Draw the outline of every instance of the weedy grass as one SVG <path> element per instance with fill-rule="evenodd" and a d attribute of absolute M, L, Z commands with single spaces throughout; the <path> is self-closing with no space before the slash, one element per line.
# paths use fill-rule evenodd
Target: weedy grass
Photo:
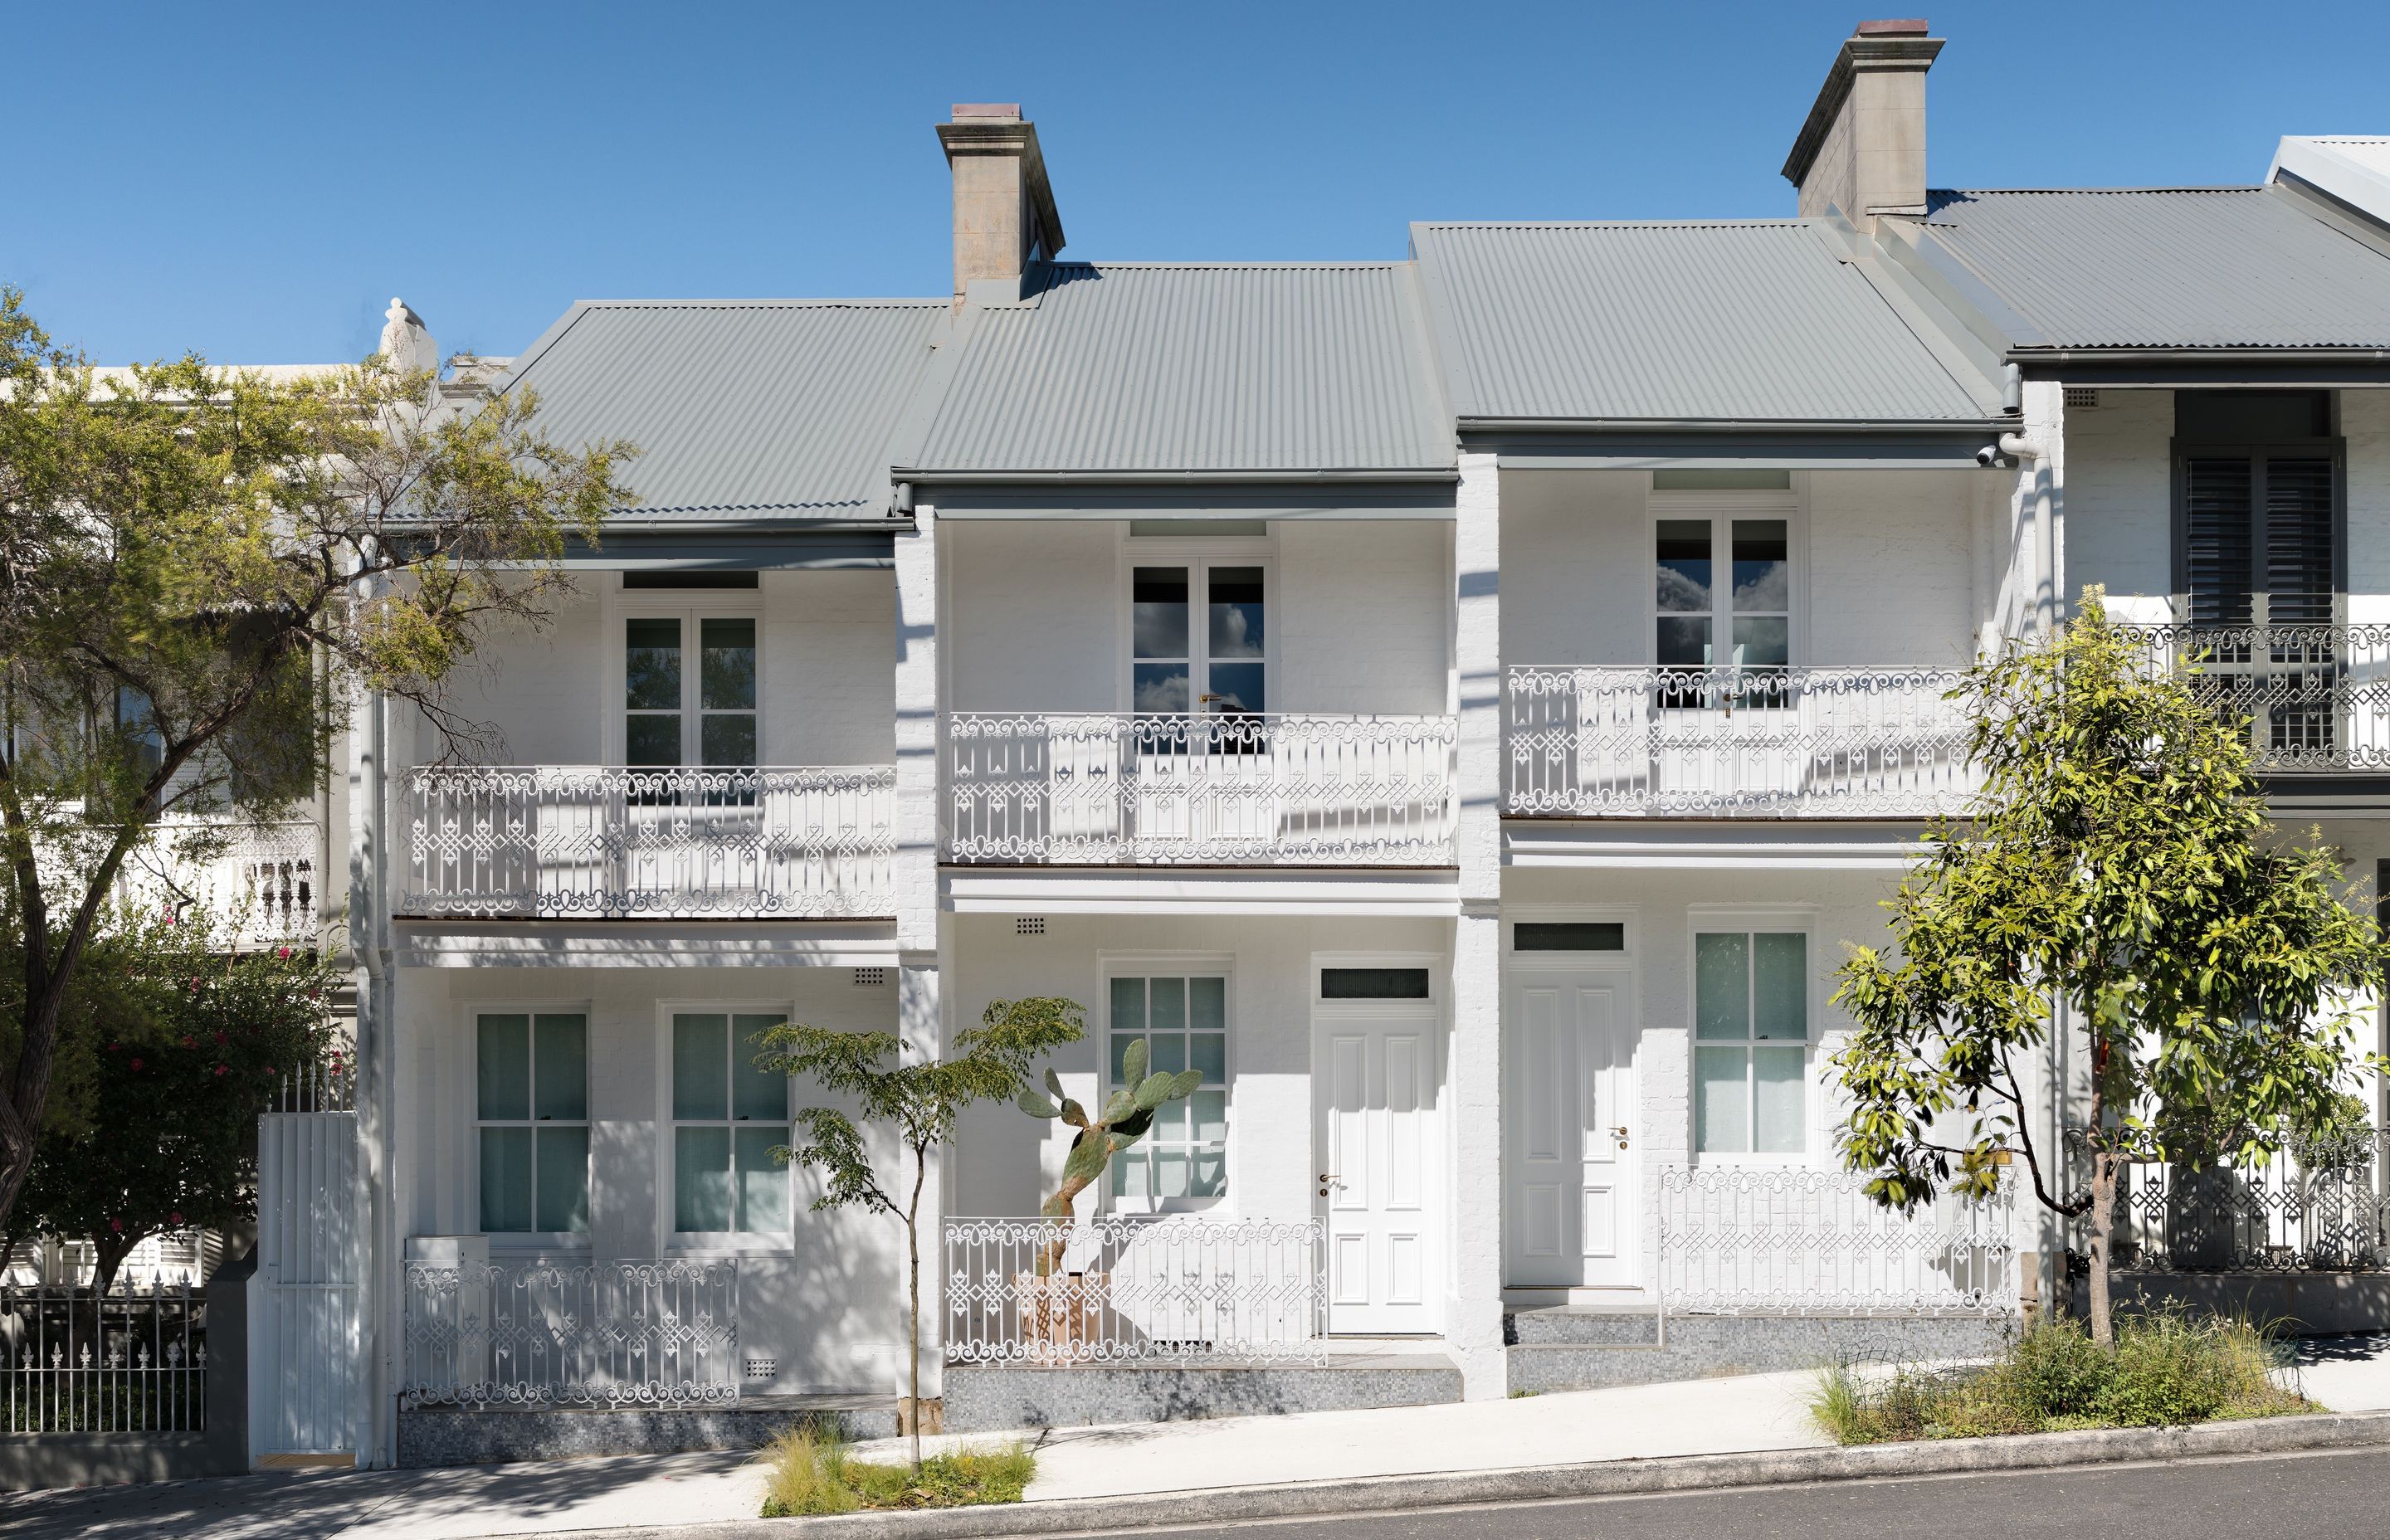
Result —
<path fill-rule="evenodd" d="M 1035 1472 L 1035 1457 L 1022 1442 L 927 1457 L 919 1469 L 856 1460 L 835 1431 L 803 1426 L 777 1437 L 760 1456 L 768 1468 L 763 1518 L 845 1513 L 866 1509 L 929 1508 L 1019 1502 Z"/>
<path fill-rule="evenodd" d="M 2098 1346 L 2079 1322 L 2044 1319 L 2029 1327 L 2000 1356 L 1986 1364 L 1943 1369 L 1896 1368 L 1887 1375 L 1864 1373 L 1845 1365 L 1824 1370 L 1809 1407 L 1818 1425 L 1842 1444 L 2118 1427 L 2173 1426 L 2220 1419 L 2293 1415 L 2319 1409 L 2272 1378 L 2286 1357 L 2264 1330 L 2244 1320 L 2161 1311 L 2118 1320 L 2114 1347 Z"/>

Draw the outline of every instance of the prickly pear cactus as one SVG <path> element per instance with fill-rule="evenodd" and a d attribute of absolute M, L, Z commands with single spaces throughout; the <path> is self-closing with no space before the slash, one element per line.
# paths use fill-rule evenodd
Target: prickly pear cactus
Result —
<path fill-rule="evenodd" d="M 1150 1054 L 1148 1040 L 1140 1039 L 1127 1046 L 1123 1057 L 1123 1077 L 1129 1087 L 1113 1092 L 1094 1120 L 1079 1103 L 1064 1096 L 1060 1077 L 1050 1067 L 1046 1072 L 1047 1094 L 1025 1084 L 1016 1097 L 1018 1107 L 1034 1118 L 1060 1120 L 1078 1129 L 1065 1163 L 1061 1184 L 1041 1211 L 1048 1218 L 1070 1218 L 1075 1198 L 1101 1176 L 1112 1156 L 1131 1146 L 1150 1130 L 1156 1110 L 1167 1102 L 1187 1097 L 1201 1084 L 1201 1071 L 1190 1069 L 1176 1073 L 1148 1072 Z"/>

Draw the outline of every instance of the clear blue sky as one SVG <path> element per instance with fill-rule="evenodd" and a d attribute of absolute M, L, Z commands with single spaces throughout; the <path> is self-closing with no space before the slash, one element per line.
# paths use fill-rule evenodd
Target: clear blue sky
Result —
<path fill-rule="evenodd" d="M 943 294 L 949 272 L 945 170 L 931 128 L 955 100 L 1021 100 L 1038 125 L 1073 256 L 1113 260 L 1399 257 L 1411 218 L 1718 216 L 1790 212 L 1778 169 L 1839 41 L 1860 17 L 1905 13 L 1861 0 L 1710 5 L 1227 3 L 760 5 L 424 3 L 193 6 L 28 4 L 8 23 L 12 211 L 0 224 L 0 281 L 20 285 L 53 332 L 105 363 L 198 350 L 222 362 L 329 362 L 370 351 L 389 296 L 405 296 L 448 352 L 516 353 L 576 297 Z M 2281 134 L 2390 132 L 2390 4 L 1947 3 L 1926 12 L 1949 45 L 1931 77 L 1930 170 L 1935 186 L 2175 185 L 2255 181 Z"/>

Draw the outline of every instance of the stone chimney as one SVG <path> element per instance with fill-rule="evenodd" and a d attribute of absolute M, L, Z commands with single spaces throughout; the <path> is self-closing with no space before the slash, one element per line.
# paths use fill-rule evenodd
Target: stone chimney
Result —
<path fill-rule="evenodd" d="M 1861 21 L 1842 45 L 1781 172 L 1798 189 L 1798 213 L 1808 218 L 1836 209 L 1860 230 L 1871 230 L 1877 214 L 1923 214 L 1926 196 L 1926 74 L 1945 41 L 1928 36 L 1924 19 Z"/>
<path fill-rule="evenodd" d="M 1030 263 L 1060 252 L 1065 241 L 1033 122 L 1023 120 L 1019 104 L 955 104 L 950 122 L 936 127 L 953 175 L 954 305 L 959 311 L 971 283 L 993 279 L 1009 283 L 1009 298 L 1018 299 L 1020 279 Z"/>

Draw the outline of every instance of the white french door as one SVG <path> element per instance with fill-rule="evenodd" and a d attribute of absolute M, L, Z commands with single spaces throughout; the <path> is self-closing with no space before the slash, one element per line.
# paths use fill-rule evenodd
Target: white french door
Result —
<path fill-rule="evenodd" d="M 1412 1334 L 1438 1330 L 1437 1161 L 1434 1021 L 1424 1014 L 1384 1018 L 1323 1017 L 1315 1028 L 1313 1073 L 1316 1105 L 1316 1199 L 1326 1219 L 1330 1332 L 1341 1334 Z"/>
<path fill-rule="evenodd" d="M 1277 834 L 1278 810 L 1270 748 L 1261 718 L 1268 710 L 1266 570 L 1251 557 L 1231 559 L 1140 560 L 1131 570 L 1130 703 L 1135 718 L 1129 750 L 1135 789 L 1132 814 L 1139 838 L 1193 844 L 1268 840 Z"/>
<path fill-rule="evenodd" d="M 1506 1226 L 1506 1282 L 1516 1286 L 1621 1287 L 1640 1283 L 1637 1243 L 1640 1233 L 1637 1155 L 1640 1140 L 1635 1067 L 1636 1026 L 1626 972 L 1591 971 L 1516 974 L 1510 982 L 1505 1036 L 1510 1189 Z"/>
<path fill-rule="evenodd" d="M 621 762 L 630 774 L 620 817 L 630 835 L 622 880 L 630 892 L 748 892 L 763 886 L 762 830 L 767 814 L 756 771 L 760 738 L 758 670 L 760 620 L 755 614 L 645 609 L 622 617 Z"/>

